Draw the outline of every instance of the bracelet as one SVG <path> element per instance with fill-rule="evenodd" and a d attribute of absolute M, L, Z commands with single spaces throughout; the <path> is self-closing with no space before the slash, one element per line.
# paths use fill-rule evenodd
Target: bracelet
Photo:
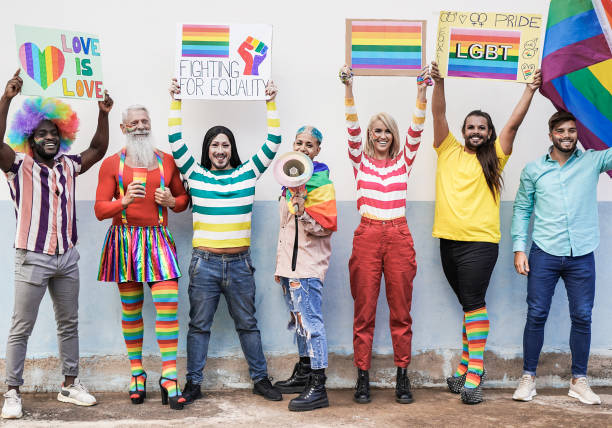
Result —
<path fill-rule="evenodd" d="M 428 86 L 432 86 L 433 84 L 433 82 L 431 78 L 429 77 L 426 79 L 419 75 L 418 77 L 417 75 L 417 83 L 418 85 L 422 85 L 424 84 Z"/>

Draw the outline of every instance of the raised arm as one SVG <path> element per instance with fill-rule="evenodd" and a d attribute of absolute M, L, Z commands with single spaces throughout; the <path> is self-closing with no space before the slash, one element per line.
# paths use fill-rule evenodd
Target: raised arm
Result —
<path fill-rule="evenodd" d="M 262 147 L 251 157 L 250 161 L 253 165 L 253 171 L 257 179 L 263 174 L 274 158 L 280 146 L 281 141 L 279 116 L 276 106 L 275 100 L 278 90 L 272 81 L 270 81 L 266 87 L 266 96 L 268 97 L 266 102 L 267 114 L 267 138 Z"/>
<path fill-rule="evenodd" d="M 89 147 L 81 153 L 81 166 L 79 174 L 83 174 L 93 165 L 103 159 L 108 148 L 109 140 L 109 128 L 108 115 L 112 109 L 113 101 L 106 90 L 104 92 L 104 100 L 99 102 L 98 101 L 99 112 L 97 128 Z"/>
<path fill-rule="evenodd" d="M 499 142 L 504 154 L 508 155 L 512 153 L 513 143 L 517 132 L 530 106 L 533 96 L 541 84 L 541 73 L 539 68 L 534 75 L 534 79 L 533 83 L 526 84 L 522 96 L 512 112 L 511 116 L 499 135 Z"/>
<path fill-rule="evenodd" d="M 2 138 L 0 142 L 0 167 L 4 172 L 8 172 L 15 160 L 15 153 L 11 147 L 4 142 L 4 138 L 6 129 L 8 113 L 11 101 L 21 90 L 23 82 L 19 76 L 20 70 L 17 70 L 12 78 L 8 81 L 3 94 L 0 98 L 0 135 Z"/>
<path fill-rule="evenodd" d="M 361 161 L 362 151 L 362 141 L 361 130 L 355 105 L 353 92 L 352 88 L 353 84 L 352 72 L 348 65 L 345 64 L 340 71 L 341 81 L 345 86 L 345 118 L 348 134 L 348 152 L 349 158 L 353 167 L 353 171 L 356 177 Z"/>
<path fill-rule="evenodd" d="M 180 94 L 180 87 L 177 82 L 177 78 L 172 78 L 170 86 L 170 94 L 171 100 L 168 124 L 169 142 L 175 162 L 181 173 L 188 181 L 191 177 L 191 175 L 196 169 L 196 163 L 195 159 L 182 138 L 182 127 L 181 100 L 174 99 L 174 94 Z"/>
<path fill-rule="evenodd" d="M 528 236 L 528 231 L 530 219 L 533 212 L 534 206 L 535 184 L 531 178 L 526 166 L 521 173 L 519 188 L 514 203 L 511 233 L 513 244 L 513 250 L 515 254 L 515 260 L 514 262 L 517 273 L 527 275 L 529 268 L 527 260 L 526 251 Z"/>
<path fill-rule="evenodd" d="M 444 81 L 440 74 L 437 63 L 435 61 L 431 63 L 431 77 L 435 82 L 432 97 L 432 109 L 434 132 L 434 146 L 435 148 L 439 147 L 450 132 L 446 116 L 446 107 Z"/>
<path fill-rule="evenodd" d="M 413 114 L 411 123 L 406 140 L 404 148 L 404 155 L 407 171 L 407 175 L 409 177 L 416 154 L 421 142 L 421 136 L 423 131 L 426 113 L 426 108 L 427 100 L 426 96 L 427 92 L 427 83 L 430 78 L 429 66 L 425 66 L 417 79 L 417 94 L 416 105 Z"/>

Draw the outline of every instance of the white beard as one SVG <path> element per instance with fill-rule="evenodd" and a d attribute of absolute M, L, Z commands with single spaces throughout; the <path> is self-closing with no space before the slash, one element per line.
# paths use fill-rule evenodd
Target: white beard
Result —
<path fill-rule="evenodd" d="M 126 134 L 126 153 L 134 167 L 147 167 L 153 163 L 155 155 L 154 150 L 155 145 L 152 137 L 149 133 L 145 135 L 141 134 Z"/>

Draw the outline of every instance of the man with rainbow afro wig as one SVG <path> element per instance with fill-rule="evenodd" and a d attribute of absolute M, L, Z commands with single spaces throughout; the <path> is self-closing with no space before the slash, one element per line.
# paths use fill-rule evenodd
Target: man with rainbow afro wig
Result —
<path fill-rule="evenodd" d="M 35 324 L 41 300 L 48 289 L 53 303 L 57 327 L 60 358 L 65 379 L 58 395 L 59 401 L 88 406 L 96 404 L 96 400 L 77 379 L 79 358 L 78 313 L 79 278 L 75 202 L 76 177 L 85 172 L 104 157 L 108 147 L 109 137 L 108 116 L 114 102 L 105 92 L 105 100 L 98 102 L 99 112 L 97 130 L 88 148 L 80 154 L 65 155 L 74 142 L 79 124 L 78 117 L 67 104 L 52 98 L 27 98 L 20 110 L 16 112 L 5 142 L 0 142 L 0 167 L 6 175 L 16 214 L 14 310 L 6 350 L 6 381 L 8 388 L 1 414 L 2 418 L 19 418 L 23 415 L 19 388 L 24 382 L 22 378 L 28 340 Z M 0 101 L 0 136 L 5 136 L 8 112 L 12 99 L 20 92 L 23 83 L 18 70 L 8 82 Z"/>

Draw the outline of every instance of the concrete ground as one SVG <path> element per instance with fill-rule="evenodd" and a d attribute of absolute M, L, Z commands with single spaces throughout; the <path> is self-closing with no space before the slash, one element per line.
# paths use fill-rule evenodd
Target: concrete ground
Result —
<path fill-rule="evenodd" d="M 57 402 L 56 394 L 46 393 L 23 394 L 24 417 L 17 421 L 1 421 L 0 426 L 14 427 L 163 427 L 184 426 L 205 427 L 210 426 L 239 427 L 319 427 L 338 426 L 347 427 L 462 426 L 547 427 L 612 426 L 612 388 L 594 388 L 604 402 L 599 406 L 588 406 L 568 397 L 566 389 L 538 389 L 539 395 L 530 403 L 515 402 L 511 399 L 512 389 L 485 389 L 485 403 L 474 406 L 463 405 L 458 396 L 437 388 L 415 389 L 415 403 L 403 406 L 394 402 L 394 389 L 373 389 L 371 404 L 359 405 L 352 401 L 352 390 L 338 389 L 329 391 L 330 407 L 310 412 L 296 413 L 287 411 L 288 400 L 294 396 L 286 395 L 282 402 L 270 402 L 252 394 L 250 390 L 212 391 L 182 411 L 174 411 L 160 404 L 159 392 L 153 392 L 143 405 L 131 405 L 126 394 L 108 393 L 96 393 L 99 405 L 87 408 Z"/>

